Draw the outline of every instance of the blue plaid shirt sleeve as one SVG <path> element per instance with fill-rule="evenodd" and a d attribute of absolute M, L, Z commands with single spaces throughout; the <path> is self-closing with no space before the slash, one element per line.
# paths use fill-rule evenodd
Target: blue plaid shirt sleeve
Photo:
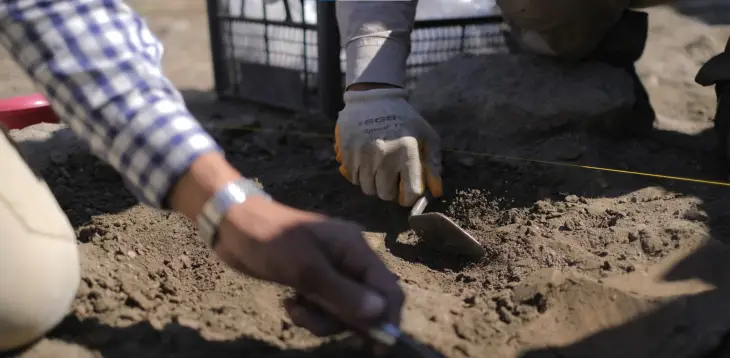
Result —
<path fill-rule="evenodd" d="M 172 187 L 197 157 L 205 153 L 222 150 L 187 110 L 181 95 L 163 74 L 161 68 L 162 46 L 140 17 L 121 0 L 9 0 L 0 2 L 0 42 L 13 56 L 46 96 L 54 109 L 76 134 L 88 143 L 92 152 L 107 162 L 121 174 L 128 187 L 143 203 L 156 207 L 165 207 L 165 199 Z"/>

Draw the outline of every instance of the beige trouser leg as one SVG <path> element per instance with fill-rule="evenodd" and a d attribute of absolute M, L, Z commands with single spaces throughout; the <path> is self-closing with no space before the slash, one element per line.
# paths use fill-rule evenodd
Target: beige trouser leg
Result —
<path fill-rule="evenodd" d="M 571 60 L 577 60 L 585 57 L 593 51 L 609 30 L 619 19 L 623 11 L 629 8 L 641 8 L 673 2 L 673 0 L 496 0 L 505 18 L 510 25 L 517 41 L 527 50 L 541 54 L 555 56 Z"/>
<path fill-rule="evenodd" d="M 60 208 L 45 182 L 33 174 L 14 147 L 5 133 L 0 129 L 0 352 L 24 346 L 41 337 L 61 321 L 68 311 L 79 285 L 80 275 L 79 261 L 75 234 L 68 220 Z"/>

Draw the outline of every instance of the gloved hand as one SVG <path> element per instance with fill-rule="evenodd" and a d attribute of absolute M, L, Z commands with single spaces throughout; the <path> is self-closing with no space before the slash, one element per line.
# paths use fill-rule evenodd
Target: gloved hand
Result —
<path fill-rule="evenodd" d="M 423 194 L 426 187 L 435 198 L 443 195 L 441 172 L 440 138 L 433 128 L 414 110 L 406 100 L 407 90 L 399 88 L 385 88 L 362 91 L 347 91 L 344 96 L 345 108 L 340 112 L 335 131 L 335 150 L 340 173 L 353 184 L 360 186 L 366 195 L 376 195 L 383 200 L 390 201 L 397 198 L 400 205 L 410 207 Z"/>

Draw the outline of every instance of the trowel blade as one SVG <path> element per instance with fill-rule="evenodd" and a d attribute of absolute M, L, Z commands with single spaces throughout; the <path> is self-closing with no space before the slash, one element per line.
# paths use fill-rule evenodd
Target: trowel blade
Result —
<path fill-rule="evenodd" d="M 439 213 L 426 213 L 409 216 L 409 222 L 410 226 L 421 239 L 428 245 L 450 253 L 480 257 L 486 254 L 486 250 L 479 243 L 476 239 L 443 214 Z"/>

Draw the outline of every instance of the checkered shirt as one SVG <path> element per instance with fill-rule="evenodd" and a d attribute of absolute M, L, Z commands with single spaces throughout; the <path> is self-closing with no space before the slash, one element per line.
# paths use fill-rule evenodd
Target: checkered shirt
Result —
<path fill-rule="evenodd" d="M 50 102 L 54 110 L 73 131 L 88 144 L 91 151 L 115 168 L 122 176 L 127 186 L 143 203 L 156 207 L 165 207 L 165 200 L 171 188 L 197 157 L 211 151 L 223 152 L 188 111 L 180 94 L 161 71 L 162 46 L 140 17 L 121 0 L 0 0 L 0 42 L 14 57 Z"/>

